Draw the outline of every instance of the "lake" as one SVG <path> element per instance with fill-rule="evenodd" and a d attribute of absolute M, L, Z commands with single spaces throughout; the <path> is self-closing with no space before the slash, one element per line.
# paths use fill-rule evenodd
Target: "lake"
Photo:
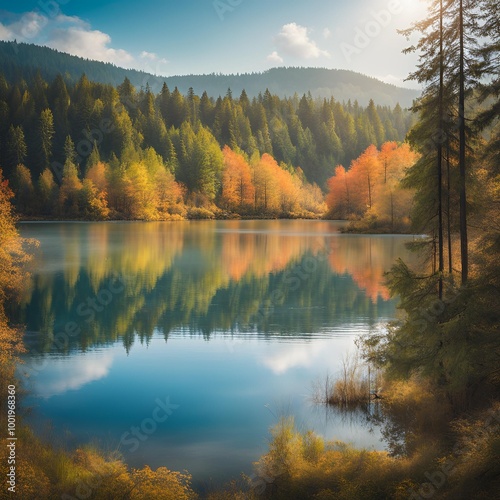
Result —
<path fill-rule="evenodd" d="M 326 221 L 197 221 L 154 223 L 21 223 L 21 235 L 40 240 L 32 284 L 16 317 L 27 326 L 25 364 L 18 370 L 29 391 L 23 406 L 31 408 L 29 420 L 40 433 L 71 447 L 95 442 L 105 450 L 120 450 L 129 466 L 165 466 L 174 470 L 188 469 L 198 487 L 207 487 L 252 471 L 252 464 L 268 449 L 269 429 L 283 415 L 294 415 L 300 429 L 312 429 L 326 438 L 344 440 L 363 447 L 384 449 L 379 431 L 312 402 L 314 382 L 338 372 L 344 355 L 355 350 L 355 337 L 383 328 L 398 312 L 383 282 L 383 275 L 399 257 L 409 258 L 405 245 L 413 237 L 340 234 L 341 223 Z"/>

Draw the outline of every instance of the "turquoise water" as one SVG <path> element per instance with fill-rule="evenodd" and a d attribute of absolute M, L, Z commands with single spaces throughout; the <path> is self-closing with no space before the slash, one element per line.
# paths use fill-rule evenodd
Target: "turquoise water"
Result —
<path fill-rule="evenodd" d="M 30 420 L 42 433 L 51 422 L 50 438 L 75 446 L 93 442 L 108 450 L 120 450 L 129 466 L 160 466 L 192 472 L 196 485 L 216 484 L 252 471 L 252 464 L 268 447 L 269 428 L 284 414 L 293 414 L 301 429 L 312 429 L 329 439 L 339 439 L 370 448 L 384 448 L 377 430 L 312 403 L 314 382 L 339 371 L 343 356 L 355 350 L 355 337 L 381 328 L 396 315 L 396 304 L 383 284 L 383 274 L 398 257 L 408 257 L 404 244 L 412 237 L 344 235 L 338 232 L 339 223 L 322 221 L 201 221 L 165 223 L 22 223 L 21 235 L 40 240 L 32 286 L 17 317 L 27 325 L 27 356 L 19 371 L 29 390 L 24 406 L 32 408 Z"/>

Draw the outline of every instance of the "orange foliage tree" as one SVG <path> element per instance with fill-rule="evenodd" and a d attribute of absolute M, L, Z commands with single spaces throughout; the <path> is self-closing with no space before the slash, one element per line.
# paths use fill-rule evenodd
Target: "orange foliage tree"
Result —
<path fill-rule="evenodd" d="M 253 176 L 255 188 L 255 211 L 273 214 L 284 214 L 288 215 L 303 211 L 305 202 L 307 202 L 311 208 L 319 209 L 322 205 L 321 201 L 317 203 L 316 197 L 318 193 L 313 186 L 307 184 L 301 177 L 301 169 L 294 170 L 284 165 L 280 166 L 272 156 L 266 153 L 258 161 L 254 161 L 253 166 Z M 303 200 L 302 196 L 305 192 L 307 195 Z M 309 185 L 309 190 L 304 187 Z"/>
<path fill-rule="evenodd" d="M 398 146 L 395 142 L 386 142 L 382 146 L 379 152 L 374 145 L 369 146 L 362 155 L 351 163 L 351 168 L 347 171 L 341 166 L 336 166 L 335 175 L 328 180 L 328 192 L 326 201 L 330 217 L 345 219 L 353 216 L 362 217 L 366 215 L 389 224 L 393 230 L 398 222 L 403 222 L 407 225 L 412 198 L 412 192 L 402 187 L 401 182 L 406 169 L 415 163 L 417 156 L 406 143 Z"/>
<path fill-rule="evenodd" d="M 357 159 L 352 162 L 350 170 L 350 175 L 353 180 L 354 190 L 355 194 L 360 197 L 367 209 L 372 208 L 375 198 L 375 187 L 380 180 L 381 172 L 382 174 L 381 164 L 379 160 L 379 153 L 377 149 L 374 145 L 370 145 Z"/>
<path fill-rule="evenodd" d="M 373 209 L 373 213 L 382 221 L 389 223 L 391 230 L 395 229 L 397 224 L 402 221 L 406 226 L 409 222 L 409 215 L 412 203 L 413 195 L 413 191 L 402 187 L 400 182 L 404 175 L 406 170 L 416 162 L 418 157 L 416 153 L 412 151 L 409 145 L 405 143 L 400 146 L 395 148 L 391 147 L 384 151 L 384 144 L 381 152 L 384 176 L 383 177 L 383 182 L 379 182 L 376 188 L 376 199 Z"/>
<path fill-rule="evenodd" d="M 280 205 L 280 198 L 278 190 L 278 171 L 280 167 L 271 155 L 265 153 L 261 158 L 254 166 L 255 203 L 255 210 L 260 212 L 269 213 L 278 213 Z"/>
<path fill-rule="evenodd" d="M 224 162 L 224 169 L 222 177 L 222 193 L 221 198 L 222 206 L 230 210 L 235 211 L 239 210 L 244 211 L 251 209 L 254 203 L 255 195 L 255 188 L 252 181 L 252 174 L 250 166 L 242 155 L 235 152 L 228 146 L 225 146 L 223 150 Z"/>
<path fill-rule="evenodd" d="M 354 208 L 352 204 L 352 194 L 351 178 L 342 165 L 338 165 L 335 169 L 335 175 L 330 178 L 327 182 L 328 192 L 326 199 L 326 203 L 332 217 L 338 219 L 347 219 L 353 212 Z"/>

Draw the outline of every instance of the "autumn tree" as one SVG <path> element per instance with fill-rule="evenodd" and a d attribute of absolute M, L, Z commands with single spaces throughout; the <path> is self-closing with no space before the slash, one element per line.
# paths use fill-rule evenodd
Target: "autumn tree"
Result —
<path fill-rule="evenodd" d="M 390 225 L 390 231 L 407 229 L 409 225 L 409 218 L 411 211 L 414 194 L 414 190 L 405 188 L 401 183 L 407 169 L 413 166 L 418 161 L 418 156 L 406 142 L 398 147 L 396 143 L 389 142 L 382 145 L 379 156 L 383 169 L 383 179 L 381 178 L 375 189 L 376 195 L 376 201 L 373 208 L 373 212 L 381 222 L 387 221 Z"/>
<path fill-rule="evenodd" d="M 108 219 L 110 212 L 108 205 L 108 181 L 106 173 L 106 165 L 101 160 L 96 162 L 88 170 L 83 181 L 82 190 L 80 194 L 83 216 L 92 220 L 99 220 Z"/>
<path fill-rule="evenodd" d="M 143 220 L 154 220 L 158 219 L 157 203 L 153 181 L 149 174 L 146 166 L 143 161 L 137 161 L 130 164 L 125 171 L 123 176 L 124 212 L 127 218 Z"/>
<path fill-rule="evenodd" d="M 408 168 L 414 165 L 418 158 L 417 154 L 411 150 L 409 145 L 405 143 L 399 146 L 394 141 L 382 144 L 380 152 L 373 146 L 369 147 L 360 157 L 352 162 L 350 170 L 346 171 L 342 166 L 336 167 L 335 175 L 328 180 L 328 194 L 326 200 L 330 217 L 347 219 L 351 216 L 365 217 L 365 215 L 372 219 L 371 223 L 388 224 L 391 231 L 407 229 L 413 193 L 410 189 L 406 189 L 401 183 Z"/>
<path fill-rule="evenodd" d="M 299 211 L 299 201 L 301 182 L 298 176 L 286 169 L 284 163 L 275 170 L 275 175 L 277 182 L 277 188 L 279 196 L 279 206 L 281 214 L 289 216 Z"/>
<path fill-rule="evenodd" d="M 273 157 L 266 153 L 252 165 L 253 169 L 253 181 L 255 188 L 255 210 L 265 213 L 277 213 L 280 207 L 280 194 L 278 190 L 278 185 L 277 170 L 279 167 Z"/>
<path fill-rule="evenodd" d="M 15 194 L 15 201 L 18 212 L 24 215 L 32 215 L 35 210 L 35 191 L 32 180 L 30 170 L 23 165 L 19 164 L 15 169 L 12 178 L 12 184 Z"/>
<path fill-rule="evenodd" d="M 352 162 L 350 170 L 350 174 L 353 180 L 353 186 L 357 195 L 364 199 L 367 209 L 371 209 L 375 200 L 375 185 L 379 180 L 381 173 L 381 166 L 377 149 L 374 145 L 370 145 L 360 157 Z"/>
<path fill-rule="evenodd" d="M 45 169 L 39 177 L 37 183 L 36 190 L 38 201 L 38 209 L 42 215 L 53 215 L 58 197 L 58 186 L 50 169 Z"/>
<path fill-rule="evenodd" d="M 223 150 L 224 162 L 224 169 L 222 179 L 222 189 L 221 200 L 224 206 L 233 211 L 246 211 L 253 207 L 255 196 L 255 189 L 252 182 L 252 174 L 250 166 L 242 155 L 235 152 L 228 146 L 225 146 Z"/>
<path fill-rule="evenodd" d="M 350 177 L 342 165 L 338 165 L 335 169 L 335 174 L 327 181 L 328 191 L 326 202 L 328 209 L 328 216 L 334 219 L 347 219 L 351 214 L 355 213 L 355 209 L 352 203 L 352 189 Z"/>
<path fill-rule="evenodd" d="M 155 192 L 155 196 L 157 204 L 158 214 L 159 219 L 164 220 L 179 218 L 184 218 L 186 214 L 186 208 L 184 203 L 185 189 L 176 181 L 174 175 L 164 167 L 156 172 L 154 178 Z"/>
<path fill-rule="evenodd" d="M 0 296 L 0 383 L 2 390 L 6 391 L 5 385 L 13 378 L 15 355 L 23 351 L 21 332 L 10 326 L 6 313 L 5 307 L 7 299 L 14 299 L 19 297 L 19 292 L 25 287 L 28 276 L 24 265 L 31 259 L 25 248 L 25 242 L 20 236 L 15 226 L 16 217 L 11 202 L 13 194 L 0 168 Z M 0 408 L 5 403 L 1 401 Z M 7 415 L 5 410 L 3 416 Z"/>
<path fill-rule="evenodd" d="M 80 204 L 81 199 L 80 192 L 83 187 L 78 175 L 78 171 L 76 165 L 70 161 L 67 161 L 64 166 L 61 184 L 58 196 L 58 212 L 60 216 L 66 217 L 75 218 L 80 216 Z"/>

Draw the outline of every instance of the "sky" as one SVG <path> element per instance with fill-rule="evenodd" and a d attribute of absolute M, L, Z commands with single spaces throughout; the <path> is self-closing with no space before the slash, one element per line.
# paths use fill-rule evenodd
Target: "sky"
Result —
<path fill-rule="evenodd" d="M 0 0 L 0 39 L 39 44 L 86 58 L 113 63 L 120 67 L 141 69 L 153 74 L 167 76 L 192 74 L 261 72 L 279 66 L 321 67 L 353 70 L 396 85 L 417 88 L 416 82 L 403 82 L 417 62 L 416 54 L 404 55 L 401 51 L 410 44 L 397 30 L 406 28 L 425 15 L 426 0 L 304 0 L 300 1 L 274 0 L 123 0 L 119 1 L 97 0 Z"/>

